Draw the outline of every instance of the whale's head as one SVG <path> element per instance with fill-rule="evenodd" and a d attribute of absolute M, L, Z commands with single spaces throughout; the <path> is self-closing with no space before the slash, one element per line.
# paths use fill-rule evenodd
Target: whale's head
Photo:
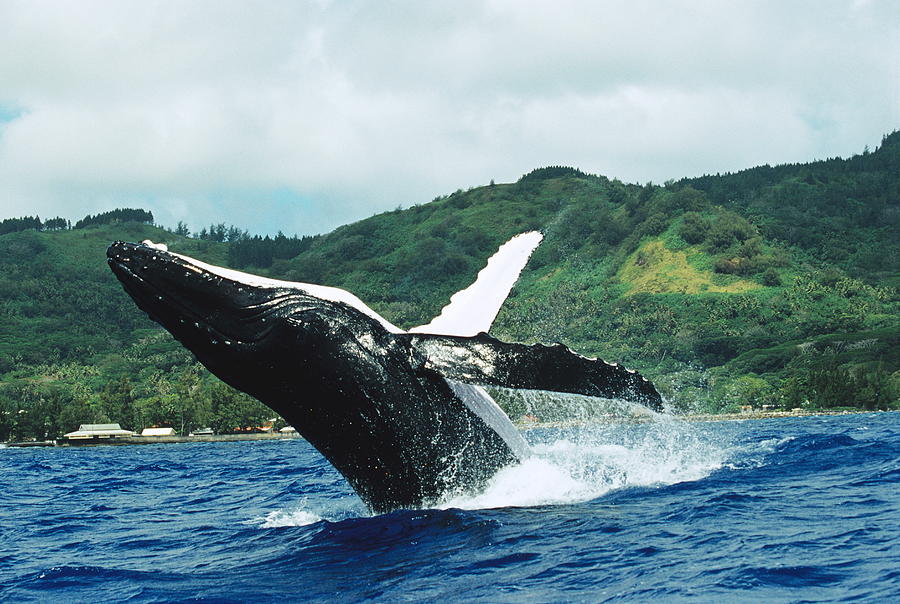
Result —
<path fill-rule="evenodd" d="M 140 244 L 117 241 L 108 248 L 107 259 L 112 270 L 139 307 L 166 329 L 216 375 L 235 386 L 256 395 L 259 385 L 291 379 L 290 373 L 296 370 L 296 355 L 288 352 L 296 350 L 297 340 L 306 337 L 309 326 L 304 324 L 304 317 L 318 317 L 334 311 L 335 304 L 285 282 L 275 281 L 209 265 L 188 257 L 175 254 L 148 242 Z"/>

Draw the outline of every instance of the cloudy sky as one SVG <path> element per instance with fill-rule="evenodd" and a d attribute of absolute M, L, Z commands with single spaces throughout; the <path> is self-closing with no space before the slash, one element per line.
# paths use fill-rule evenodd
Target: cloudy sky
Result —
<path fill-rule="evenodd" d="M 194 230 L 215 222 L 235 224 L 256 233 L 315 233 L 386 210 L 425 202 L 460 188 L 513 180 L 537 166 L 563 164 L 630 182 L 652 181 L 858 153 L 900 126 L 900 12 L 897 0 L 644 2 L 562 1 L 345 2 L 113 1 L 56 2 L 0 0 L 0 217 L 28 215 L 78 217 L 118 207 L 144 207 L 167 227 L 182 219 Z"/>

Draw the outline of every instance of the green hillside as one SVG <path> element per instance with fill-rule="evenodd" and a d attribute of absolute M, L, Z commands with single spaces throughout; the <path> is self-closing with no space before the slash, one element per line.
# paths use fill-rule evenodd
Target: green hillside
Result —
<path fill-rule="evenodd" d="M 509 184 L 495 184 L 454 193 L 411 208 L 380 214 L 314 238 L 253 238 L 234 226 L 214 225 L 190 239 L 182 224 L 174 233 L 143 222 L 94 217 L 71 228 L 60 218 L 38 230 L 26 219 L 0 224 L 0 439 L 55 435 L 80 422 L 111 420 L 135 429 L 155 422 L 186 430 L 213 422 L 220 429 L 253 423 L 269 415 L 259 405 L 215 381 L 131 303 L 105 265 L 105 247 L 114 239 L 165 241 L 171 249 L 207 261 L 288 279 L 348 288 L 394 323 L 406 327 L 427 322 L 447 303 L 451 294 L 469 284 L 498 246 L 516 233 L 539 228 L 546 234 L 491 331 L 499 337 L 527 341 L 561 341 L 583 353 L 625 363 L 652 378 L 679 410 L 729 411 L 744 403 L 785 406 L 885 408 L 898 405 L 898 333 L 900 133 L 892 133 L 875 151 L 844 159 L 771 167 L 655 185 L 633 185 L 563 167 L 540 168 Z"/>

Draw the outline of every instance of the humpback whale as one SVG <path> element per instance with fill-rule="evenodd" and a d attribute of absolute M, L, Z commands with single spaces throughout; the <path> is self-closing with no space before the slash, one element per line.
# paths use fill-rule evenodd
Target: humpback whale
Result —
<path fill-rule="evenodd" d="M 485 333 L 541 236 L 536 232 L 512 239 L 495 256 L 503 256 L 506 283 L 488 275 L 495 298 L 491 302 L 479 278 L 465 297 L 453 301 L 431 325 L 407 332 L 391 324 L 351 293 L 338 288 L 276 280 L 218 267 L 175 253 L 149 241 L 142 243 L 115 242 L 107 249 L 108 264 L 137 305 L 191 351 L 217 377 L 263 402 L 283 417 L 343 475 L 368 507 L 377 513 L 426 506 L 446 496 L 472 492 L 485 485 L 498 470 L 529 456 L 528 446 L 506 415 L 481 386 L 544 390 L 630 400 L 660 411 L 663 402 L 653 385 L 633 370 L 582 356 L 561 345 L 506 343 Z M 464 326 L 459 323 L 468 313 L 474 319 Z"/>

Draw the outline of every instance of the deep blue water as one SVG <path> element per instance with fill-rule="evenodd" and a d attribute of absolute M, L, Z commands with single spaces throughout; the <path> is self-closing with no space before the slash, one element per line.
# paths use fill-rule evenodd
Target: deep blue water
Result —
<path fill-rule="evenodd" d="M 755 602 L 900 601 L 900 413 L 689 424 L 669 421 L 598 428 L 528 431 L 537 455 L 521 467 L 503 472 L 484 495 L 445 503 L 441 509 L 404 511 L 372 518 L 338 474 L 304 441 L 213 443 L 70 449 L 0 449 L 0 599 L 7 601 L 266 601 L 270 600 L 335 601 L 641 602 L 646 601 Z"/>

